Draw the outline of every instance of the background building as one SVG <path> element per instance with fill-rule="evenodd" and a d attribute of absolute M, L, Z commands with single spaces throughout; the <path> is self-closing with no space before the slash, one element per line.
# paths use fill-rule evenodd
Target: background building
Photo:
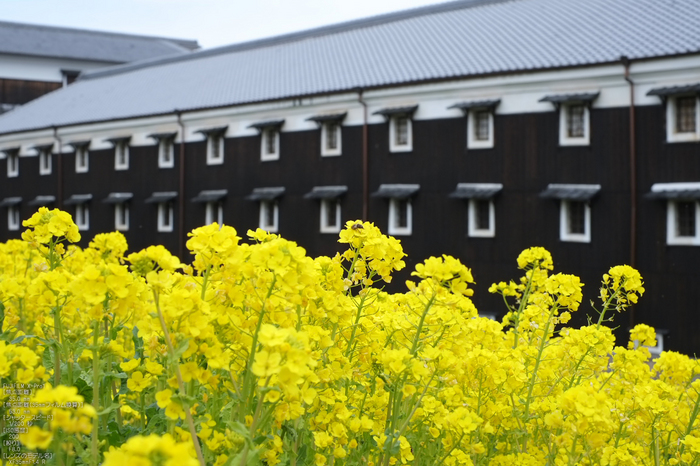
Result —
<path fill-rule="evenodd" d="M 83 71 L 165 56 L 180 55 L 199 49 L 197 41 L 123 34 L 7 22 L 0 22 L 0 114 L 70 83 Z"/>
<path fill-rule="evenodd" d="M 553 252 L 556 271 L 580 275 L 585 284 L 583 309 L 596 298 L 601 277 L 611 265 L 627 263 L 641 270 L 648 291 L 634 311 L 617 318 L 621 337 L 633 323 L 645 322 L 665 331 L 664 347 L 694 353 L 700 348 L 698 327 L 700 236 L 700 8 L 695 0 L 553 0 L 459 1 L 252 42 L 85 73 L 74 85 L 58 90 L 0 118 L 0 180 L 0 199 L 8 218 L 0 226 L 1 239 L 20 236 L 20 221 L 41 205 L 59 206 L 72 212 L 87 242 L 96 232 L 123 230 L 133 250 L 159 242 L 185 258 L 186 231 L 215 219 L 235 226 L 241 233 L 259 226 L 301 243 L 313 256 L 338 251 L 337 233 L 347 219 L 366 218 L 401 239 L 409 257 L 407 271 L 397 276 L 398 287 L 415 263 L 431 255 L 452 254 L 474 269 L 477 282 L 475 301 L 481 312 L 501 316 L 502 302 L 486 292 L 490 283 L 517 277 L 515 258 L 526 246 L 541 245 Z"/>

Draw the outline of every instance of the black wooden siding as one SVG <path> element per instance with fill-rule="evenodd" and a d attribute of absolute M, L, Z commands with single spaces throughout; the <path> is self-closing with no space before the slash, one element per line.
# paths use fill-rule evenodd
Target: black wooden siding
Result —
<path fill-rule="evenodd" d="M 418 183 L 421 189 L 413 199 L 413 235 L 399 237 L 408 255 L 408 268 L 397 275 L 388 290 L 400 290 L 416 264 L 431 255 L 452 254 L 472 268 L 477 282 L 474 300 L 481 312 L 503 315 L 501 299 L 486 292 L 490 283 L 519 277 L 515 257 L 528 246 L 544 246 L 555 256 L 555 271 L 579 275 L 584 283 L 584 302 L 574 322 L 584 323 L 590 300 L 597 300 L 601 278 L 611 265 L 630 263 L 630 209 L 629 108 L 592 109 L 590 146 L 559 147 L 558 112 L 494 116 L 495 146 L 491 149 L 466 149 L 466 118 L 413 121 L 413 151 L 405 153 L 389 153 L 388 123 L 369 125 L 369 193 L 388 183 Z M 348 185 L 348 192 L 342 199 L 342 221 L 359 218 L 362 212 L 362 126 L 342 127 L 342 156 L 320 157 L 320 130 L 280 133 L 280 160 L 260 161 L 260 135 L 225 139 L 223 165 L 206 165 L 206 141 L 185 144 L 185 204 L 185 231 L 204 223 L 205 205 L 190 201 L 202 190 L 225 189 L 229 192 L 223 202 L 225 223 L 235 226 L 241 236 L 258 225 L 259 204 L 244 199 L 254 188 L 283 186 L 287 189 L 279 201 L 280 234 L 303 245 L 311 255 L 332 255 L 342 248 L 335 235 L 319 233 L 319 202 L 302 197 L 315 186 Z M 634 319 L 669 331 L 665 347 L 693 353 L 700 351 L 700 336 L 694 330 L 698 325 L 700 247 L 666 246 L 666 203 L 643 199 L 654 182 L 700 181 L 700 143 L 665 143 L 664 106 L 637 107 L 637 192 L 638 218 L 636 264 L 646 281 L 647 293 L 635 308 Z M 178 200 L 174 204 L 174 233 L 157 233 L 157 205 L 143 203 L 154 191 L 179 191 L 179 144 L 175 145 L 175 168 L 158 169 L 158 146 L 130 147 L 130 170 L 114 170 L 114 149 L 90 151 L 89 174 L 76 174 L 73 154 L 63 154 L 63 199 L 73 194 L 92 194 L 89 232 L 83 232 L 85 246 L 95 233 L 114 230 L 113 206 L 101 202 L 111 192 L 132 192 L 130 228 L 125 234 L 133 251 L 151 244 L 163 244 L 175 253 L 179 253 Z M 559 241 L 559 201 L 538 197 L 549 183 L 601 184 L 602 190 L 592 201 L 592 239 L 589 244 Z M 460 182 L 502 183 L 504 188 L 495 198 L 496 238 L 472 238 L 467 236 L 467 202 L 447 197 Z M 54 155 L 52 176 L 39 176 L 38 157 L 20 157 L 20 178 L 6 178 L 6 163 L 0 163 L 0 197 L 22 196 L 21 216 L 26 219 L 34 210 L 25 204 L 37 195 L 56 194 L 58 166 Z M 388 229 L 388 200 L 370 197 L 369 216 L 384 232 Z M 619 337 L 625 342 L 630 320 L 630 315 L 616 316 Z M 8 232 L 5 218 L 0 219 L 0 239 L 19 237 L 19 232 Z"/>
<path fill-rule="evenodd" d="M 62 83 L 58 82 L 34 81 L 0 78 L 0 103 L 18 105 L 24 104 L 52 91 L 62 87 Z"/>

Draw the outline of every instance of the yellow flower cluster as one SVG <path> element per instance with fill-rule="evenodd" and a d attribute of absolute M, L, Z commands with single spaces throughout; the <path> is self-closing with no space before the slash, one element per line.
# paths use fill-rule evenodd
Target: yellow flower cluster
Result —
<path fill-rule="evenodd" d="M 578 328 L 565 327 L 573 312 L 582 312 L 583 285 L 577 276 L 554 273 L 552 256 L 543 248 L 527 248 L 517 259 L 522 278 L 492 285 L 489 291 L 502 295 L 508 312 L 502 322 L 480 317 L 472 301 L 473 272 L 452 256 L 432 257 L 417 265 L 405 293 L 386 293 L 381 286 L 405 266 L 402 245 L 368 222 L 348 222 L 339 239 L 348 249 L 334 257 L 310 258 L 298 244 L 262 230 L 248 232 L 249 242 L 243 242 L 233 227 L 214 224 L 193 230 L 187 243 L 193 259 L 189 266 L 158 245 L 125 256 L 128 247 L 121 233 L 98 234 L 87 248 L 63 247 L 62 240 L 74 238 L 72 220 L 61 212 L 43 209 L 28 221 L 27 240 L 0 244 L 0 300 L 4 314 L 0 351 L 0 377 L 4 386 L 32 384 L 29 413 L 41 421 L 28 426 L 22 412 L 6 409 L 15 394 L 3 395 L 2 416 L 28 428 L 18 438 L 25 449 L 51 450 L 55 464 L 216 465 L 488 465 L 627 465 L 700 463 L 700 362 L 678 353 L 666 352 L 652 362 L 647 346 L 654 345 L 655 329 L 641 324 L 632 330 L 629 346 L 618 346 L 604 316 L 609 309 L 623 310 L 644 293 L 639 272 L 627 266 L 614 267 L 604 276 L 599 323 Z"/>
<path fill-rule="evenodd" d="M 152 434 L 148 436 L 137 435 L 131 438 L 119 449 L 112 447 L 105 455 L 103 466 L 122 466 L 127 465 L 150 466 L 197 466 L 197 462 L 190 453 L 191 445 L 183 442 L 178 442 L 168 434 L 161 436 Z"/>
<path fill-rule="evenodd" d="M 77 225 L 72 220 L 71 215 L 66 212 L 56 209 L 50 210 L 45 207 L 40 207 L 38 211 L 30 219 L 23 221 L 23 226 L 30 228 L 22 234 L 22 239 L 29 242 L 36 242 L 42 244 L 46 244 L 55 238 L 64 238 L 73 243 L 80 241 L 80 236 Z"/>

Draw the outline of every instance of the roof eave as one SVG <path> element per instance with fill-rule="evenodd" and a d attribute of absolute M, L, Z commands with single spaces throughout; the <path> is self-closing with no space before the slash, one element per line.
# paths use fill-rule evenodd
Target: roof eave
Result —
<path fill-rule="evenodd" d="M 296 99 L 320 97 L 353 92 L 368 91 L 453 81 L 497 77 L 515 73 L 526 74 L 554 71 L 590 68 L 621 64 L 621 60 L 610 61 L 551 67 L 503 70 L 487 73 L 464 75 L 456 75 L 447 77 L 431 78 L 395 83 L 389 83 L 377 85 L 360 87 L 350 87 L 329 91 L 314 93 L 290 95 L 271 99 L 254 100 L 210 106 L 186 108 L 178 108 L 162 112 L 96 120 L 87 120 L 61 125 L 54 124 L 38 127 L 6 132 L 0 132 L 0 137 L 4 136 L 45 130 L 49 129 L 74 127 L 83 125 L 103 123 L 113 121 L 121 121 L 170 115 L 186 112 L 196 112 L 214 110 L 257 104 L 278 102 Z M 664 55 L 630 59 L 629 62 L 640 62 L 663 59 L 675 58 L 687 56 L 700 55 L 700 50 L 672 55 Z"/>

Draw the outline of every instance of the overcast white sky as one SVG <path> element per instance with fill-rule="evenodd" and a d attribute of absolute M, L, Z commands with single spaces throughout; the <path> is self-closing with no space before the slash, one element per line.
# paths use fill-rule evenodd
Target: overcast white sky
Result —
<path fill-rule="evenodd" d="M 374 15 L 413 8 L 430 4 L 441 3 L 447 0 L 106 0 L 0 0 L 0 20 L 29 23 L 181 38 L 198 40 L 201 46 L 207 48 L 282 34 Z"/>

